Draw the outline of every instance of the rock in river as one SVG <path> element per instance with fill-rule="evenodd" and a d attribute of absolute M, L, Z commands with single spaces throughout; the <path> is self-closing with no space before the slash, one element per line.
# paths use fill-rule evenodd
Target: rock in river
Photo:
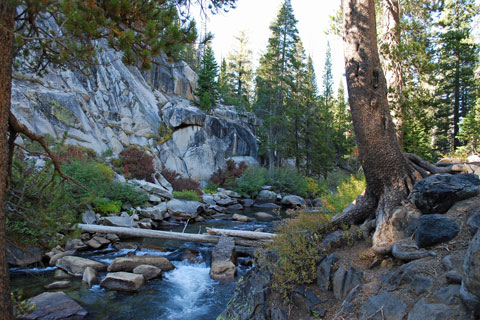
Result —
<path fill-rule="evenodd" d="M 32 313 L 18 316 L 18 319 L 38 320 L 43 319 L 53 320 L 62 319 L 82 319 L 87 315 L 87 311 L 76 302 L 70 298 L 63 292 L 45 292 L 28 300 L 28 305 L 35 305 L 34 311 Z"/>
<path fill-rule="evenodd" d="M 159 268 L 163 271 L 169 271 L 175 268 L 173 264 L 167 259 L 163 257 L 153 256 L 132 256 L 130 257 L 122 257 L 116 258 L 108 268 L 108 272 L 124 271 L 131 272 L 137 267 L 141 265 L 150 265 L 155 266 Z"/>
<path fill-rule="evenodd" d="M 82 277 L 86 268 L 89 267 L 97 271 L 102 271 L 106 270 L 107 266 L 105 264 L 95 261 L 80 257 L 72 256 L 65 256 L 57 261 L 56 266 L 66 271 L 67 273 L 76 277 Z"/>
<path fill-rule="evenodd" d="M 101 286 L 110 290 L 124 291 L 129 292 L 137 292 L 144 283 L 146 279 L 142 275 L 126 272 L 115 272 L 113 273 L 108 273 L 104 280 L 101 282 Z"/>

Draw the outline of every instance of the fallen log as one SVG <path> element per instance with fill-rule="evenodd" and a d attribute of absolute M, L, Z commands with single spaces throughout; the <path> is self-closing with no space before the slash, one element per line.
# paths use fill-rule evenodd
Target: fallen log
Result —
<path fill-rule="evenodd" d="M 90 224 L 77 224 L 78 227 L 84 231 L 89 232 L 95 232 L 107 234 L 108 233 L 113 233 L 119 235 L 134 237 L 139 237 L 154 238 L 172 240 L 186 241 L 217 244 L 221 236 L 213 235 L 195 234 L 175 232 L 144 229 L 120 227 L 115 227 Z M 261 247 L 271 241 L 266 240 L 262 241 L 248 240 L 235 238 L 235 245 L 246 246 Z"/>
<path fill-rule="evenodd" d="M 227 229 L 221 229 L 211 228 L 207 227 L 206 230 L 208 234 L 217 235 L 225 235 L 233 237 L 239 237 L 254 240 L 269 240 L 273 239 L 276 235 L 277 234 L 264 232 L 247 231 Z"/>

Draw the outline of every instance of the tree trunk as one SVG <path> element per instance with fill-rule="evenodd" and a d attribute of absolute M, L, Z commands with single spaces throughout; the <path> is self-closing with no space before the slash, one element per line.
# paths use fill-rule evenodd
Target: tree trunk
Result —
<path fill-rule="evenodd" d="M 459 141 L 457 136 L 459 131 L 460 108 L 460 60 L 458 56 L 457 56 L 455 64 L 455 68 L 454 91 L 454 95 L 453 118 L 453 143 L 451 151 L 455 151 L 459 145 Z"/>
<path fill-rule="evenodd" d="M 6 255 L 6 221 L 5 194 L 7 186 L 8 158 L 7 139 L 8 141 L 8 123 L 11 100 L 11 89 L 13 56 L 13 37 L 14 13 L 15 7 L 12 1 L 0 1 L 0 105 L 0 203 L 0 314 L 2 318 L 8 320 L 13 319 L 12 306 L 10 295 L 10 279 Z"/>
<path fill-rule="evenodd" d="M 384 50 L 383 58 L 385 67 L 385 74 L 388 90 L 388 99 L 400 146 L 402 145 L 404 133 L 404 112 L 402 104 L 403 80 L 403 76 L 401 63 L 398 58 L 398 48 L 400 44 L 400 31 L 399 27 L 400 21 L 400 6 L 398 0 L 382 0 L 383 16 L 382 22 L 383 26 L 382 47 Z"/>
<path fill-rule="evenodd" d="M 334 218 L 335 223 L 345 223 L 360 222 L 371 216 L 376 215 L 377 225 L 373 240 L 373 248 L 378 253 L 388 253 L 391 249 L 393 242 L 392 227 L 389 221 L 394 208 L 400 205 L 407 196 L 413 183 L 413 175 L 408 162 L 402 153 L 397 139 L 393 122 L 388 108 L 386 80 L 380 65 L 377 45 L 377 41 L 374 0 L 343 0 L 344 24 L 344 52 L 349 100 L 353 123 L 360 157 L 367 183 L 367 187 L 364 194 L 356 201 L 355 205 L 345 209 L 343 213 Z"/>

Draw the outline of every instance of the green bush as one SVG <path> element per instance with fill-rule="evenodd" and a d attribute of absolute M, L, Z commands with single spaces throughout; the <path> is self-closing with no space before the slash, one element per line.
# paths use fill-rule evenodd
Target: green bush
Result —
<path fill-rule="evenodd" d="M 117 213 L 121 211 L 122 203 L 121 201 L 111 201 L 107 199 L 103 198 L 98 198 L 93 201 L 93 204 L 96 212 L 99 212 L 105 214 L 113 213 Z"/>
<path fill-rule="evenodd" d="M 183 190 L 181 191 L 173 191 L 173 194 L 174 198 L 178 199 L 196 201 L 200 201 L 202 200 L 195 190 Z"/>
<path fill-rule="evenodd" d="M 350 178 L 344 181 L 337 187 L 337 193 L 327 195 L 324 201 L 326 207 L 325 209 L 331 214 L 335 214 L 341 212 L 352 202 L 364 191 L 366 187 L 366 183 L 365 179 L 363 175 L 351 175 Z"/>
<path fill-rule="evenodd" d="M 240 177 L 236 178 L 232 183 L 231 188 L 235 191 L 244 196 L 256 197 L 261 187 L 267 183 L 267 177 L 268 173 L 266 169 L 262 167 L 248 167 L 243 173 Z"/>
<path fill-rule="evenodd" d="M 322 241 L 325 235 L 333 231 L 329 216 L 325 214 L 316 212 L 314 213 L 303 210 L 296 213 L 299 215 L 295 218 L 285 219 L 277 229 L 277 234 L 272 243 L 267 246 L 267 250 L 276 254 L 278 259 L 276 264 L 268 263 L 267 265 L 273 273 L 272 287 L 277 290 L 287 299 L 288 299 L 293 289 L 300 285 L 313 283 L 316 278 L 316 266 L 326 254 L 322 249 Z M 260 260 L 261 266 L 265 264 Z"/>
<path fill-rule="evenodd" d="M 267 184 L 272 186 L 274 191 L 279 192 L 283 194 L 293 194 L 304 197 L 307 195 L 307 183 L 302 175 L 294 168 L 279 168 L 274 170 L 272 177 L 268 176 Z"/>

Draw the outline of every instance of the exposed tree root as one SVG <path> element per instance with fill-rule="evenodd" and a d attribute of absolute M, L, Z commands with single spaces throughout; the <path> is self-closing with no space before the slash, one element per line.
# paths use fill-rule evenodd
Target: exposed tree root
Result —
<path fill-rule="evenodd" d="M 415 182 L 432 174 L 447 173 L 457 173 L 462 171 L 461 165 L 452 164 L 440 167 L 430 163 L 413 154 L 406 153 L 405 157 L 411 169 L 411 175 L 406 177 L 403 182 L 396 186 L 384 186 L 383 192 L 380 196 L 376 196 L 368 191 L 368 187 L 360 196 L 341 213 L 336 215 L 332 220 L 333 224 L 337 226 L 363 223 L 365 220 L 376 217 L 376 229 L 373 238 L 373 243 L 372 248 L 376 254 L 390 254 L 395 238 L 395 232 L 391 222 L 393 212 L 398 206 L 402 206 L 412 189 Z"/>
<path fill-rule="evenodd" d="M 83 189 L 89 191 L 88 189 L 75 179 L 63 173 L 60 163 L 46 143 L 42 136 L 36 134 L 28 129 L 25 125 L 21 124 L 11 112 L 9 112 L 9 156 L 8 168 L 9 176 L 11 176 L 13 154 L 14 142 L 18 134 L 23 134 L 33 141 L 37 141 L 42 147 L 48 155 L 52 161 L 54 166 L 55 171 L 59 174 L 62 179 L 69 181 L 73 183 Z"/>

